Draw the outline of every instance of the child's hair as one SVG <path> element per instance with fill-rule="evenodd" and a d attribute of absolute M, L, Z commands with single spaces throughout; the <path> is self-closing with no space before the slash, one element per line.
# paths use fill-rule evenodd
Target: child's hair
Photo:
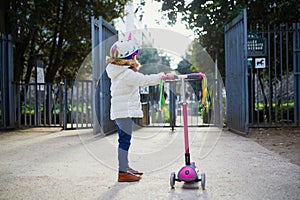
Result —
<path fill-rule="evenodd" d="M 133 67 L 138 69 L 140 67 L 140 63 L 136 60 L 132 59 L 126 59 L 116 58 L 112 58 L 107 56 L 106 59 L 106 63 L 109 64 L 114 64 L 120 66 L 128 66 Z"/>

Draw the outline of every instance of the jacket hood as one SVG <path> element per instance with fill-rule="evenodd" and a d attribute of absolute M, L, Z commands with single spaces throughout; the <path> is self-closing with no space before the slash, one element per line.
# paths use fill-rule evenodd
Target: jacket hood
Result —
<path fill-rule="evenodd" d="M 121 66 L 112 64 L 108 64 L 107 68 L 106 69 L 108 76 L 112 79 L 114 79 L 121 74 L 126 70 L 127 70 L 129 66 Z"/>

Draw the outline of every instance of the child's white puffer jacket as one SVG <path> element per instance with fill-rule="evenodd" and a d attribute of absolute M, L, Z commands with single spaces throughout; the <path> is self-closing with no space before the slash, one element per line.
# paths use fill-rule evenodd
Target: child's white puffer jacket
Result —
<path fill-rule="evenodd" d="M 161 79 L 164 74 L 163 72 L 158 74 L 145 75 L 141 73 L 133 71 L 132 69 L 129 69 L 129 66 L 120 66 L 112 64 L 108 64 L 106 70 L 108 75 L 111 80 L 111 97 L 112 95 L 111 102 L 111 111 L 110 116 L 112 121 L 118 118 L 139 118 L 143 117 L 143 114 L 141 106 L 139 90 L 139 86 L 149 86 L 159 84 Z"/>

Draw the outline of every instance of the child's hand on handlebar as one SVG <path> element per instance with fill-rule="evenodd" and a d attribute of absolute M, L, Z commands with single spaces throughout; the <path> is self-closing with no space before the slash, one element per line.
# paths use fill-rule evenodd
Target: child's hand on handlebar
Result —
<path fill-rule="evenodd" d="M 162 77 L 164 78 L 162 79 L 167 80 L 174 80 L 175 79 L 175 75 L 171 73 L 168 73 Z"/>

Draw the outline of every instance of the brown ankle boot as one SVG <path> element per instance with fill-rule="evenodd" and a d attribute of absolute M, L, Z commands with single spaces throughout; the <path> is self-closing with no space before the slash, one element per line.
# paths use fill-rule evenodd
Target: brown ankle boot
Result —
<path fill-rule="evenodd" d="M 119 173 L 118 176 L 118 182 L 133 182 L 138 181 L 142 178 L 138 175 L 136 175 L 132 173 L 128 172 L 126 173 Z"/>
<path fill-rule="evenodd" d="M 130 172 L 136 175 L 138 175 L 142 176 L 143 174 L 143 172 L 140 172 L 129 167 L 128 170 L 128 172 Z"/>

